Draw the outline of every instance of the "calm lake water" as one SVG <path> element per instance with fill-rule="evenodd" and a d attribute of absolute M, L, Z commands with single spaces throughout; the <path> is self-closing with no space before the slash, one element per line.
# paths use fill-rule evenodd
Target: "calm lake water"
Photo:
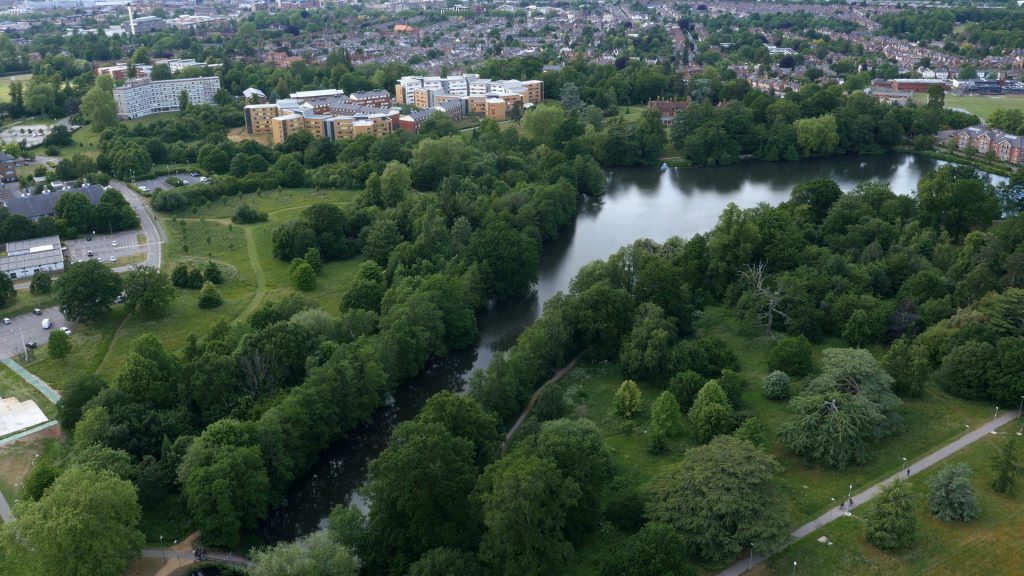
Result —
<path fill-rule="evenodd" d="M 461 390 L 471 370 L 486 367 L 495 353 L 509 349 L 520 332 L 540 315 L 543 303 L 558 291 L 565 291 L 579 268 L 594 260 L 603 259 L 640 237 L 661 242 L 673 236 L 687 237 L 712 230 L 722 210 L 731 202 L 745 209 L 763 202 L 774 205 L 787 199 L 794 184 L 821 177 L 834 179 L 845 192 L 871 178 L 888 182 L 897 194 L 912 194 L 920 177 L 944 162 L 908 153 L 873 157 L 846 157 L 791 163 L 747 163 L 727 167 L 660 170 L 652 167 L 619 169 L 608 172 L 608 193 L 602 198 L 586 202 L 573 225 L 544 247 L 536 292 L 526 300 L 493 306 L 479 318 L 480 342 L 475 349 L 453 354 L 434 363 L 420 375 L 396 390 L 390 402 L 379 410 L 374 420 L 324 452 L 309 472 L 297 480 L 263 525 L 262 534 L 269 542 L 293 538 L 322 528 L 332 507 L 342 503 L 364 504 L 357 491 L 366 479 L 367 464 L 385 448 L 392 429 L 400 422 L 415 416 L 428 398 L 441 390 Z"/>

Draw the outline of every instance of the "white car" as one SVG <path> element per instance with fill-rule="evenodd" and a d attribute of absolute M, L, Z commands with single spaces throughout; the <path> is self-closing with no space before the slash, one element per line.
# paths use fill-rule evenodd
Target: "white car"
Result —
<path fill-rule="evenodd" d="M 110 256 L 109 261 L 112 263 L 117 261 L 117 260 L 116 256 Z"/>
<path fill-rule="evenodd" d="M 71 334 L 71 330 L 67 327 L 66 326 L 60 328 L 60 331 L 70 336 Z"/>
<path fill-rule="evenodd" d="M 112 242 L 112 246 L 116 247 L 118 244 L 119 243 L 115 240 L 113 241 Z"/>
<path fill-rule="evenodd" d="M 11 319 L 6 317 L 4 318 L 3 319 L 3 324 L 8 325 L 12 323 Z"/>
<path fill-rule="evenodd" d="M 142 192 L 146 193 L 150 192 L 150 188 L 146 186 L 139 186 L 139 188 Z"/>

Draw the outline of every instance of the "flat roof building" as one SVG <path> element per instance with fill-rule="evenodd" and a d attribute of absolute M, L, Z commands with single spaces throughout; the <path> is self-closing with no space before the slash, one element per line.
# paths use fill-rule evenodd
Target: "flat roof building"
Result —
<path fill-rule="evenodd" d="M 215 95 L 221 87 L 219 76 L 162 80 L 158 81 L 144 80 L 129 82 L 126 86 L 114 88 L 113 92 L 119 119 L 133 119 L 157 113 L 180 110 L 179 96 L 183 91 L 187 93 L 190 104 L 213 104 Z"/>
<path fill-rule="evenodd" d="M 50 272 L 64 269 L 64 257 L 59 236 L 49 236 L 40 238 L 6 243 L 5 256 L 0 257 L 0 271 L 9 275 L 11 279 L 30 277 L 36 272 Z"/>
<path fill-rule="evenodd" d="M 52 216 L 57 202 L 63 195 L 76 192 L 84 194 L 91 204 L 95 206 L 103 195 L 104 189 L 97 185 L 91 185 L 78 188 L 72 188 L 37 194 L 28 194 L 4 200 L 2 203 L 11 215 L 19 215 L 34 221 L 45 216 Z"/>

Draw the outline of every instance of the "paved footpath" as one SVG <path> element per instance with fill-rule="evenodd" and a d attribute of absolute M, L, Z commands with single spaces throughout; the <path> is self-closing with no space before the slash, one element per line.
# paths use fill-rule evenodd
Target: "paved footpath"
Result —
<path fill-rule="evenodd" d="M 977 441 L 990 435 L 998 429 L 1017 418 L 1019 414 L 1017 411 L 1008 411 L 1001 416 L 963 435 L 956 440 L 909 464 L 910 476 L 915 476 Z M 817 518 L 800 527 L 791 534 L 787 545 L 812 533 L 835 520 L 844 516 L 847 510 L 859 507 L 869 501 L 880 493 L 883 487 L 894 482 L 898 478 L 907 478 L 906 468 L 902 468 L 897 473 L 853 496 L 854 506 L 842 509 L 832 508 Z M 718 573 L 718 576 L 738 576 L 751 568 L 764 562 L 768 557 L 755 554 L 751 559 L 747 557 Z"/>
<path fill-rule="evenodd" d="M 58 403 L 61 395 L 45 382 L 27 370 L 11 358 L 2 358 L 0 361 L 14 372 L 20 377 L 35 388 L 54 404 Z"/>

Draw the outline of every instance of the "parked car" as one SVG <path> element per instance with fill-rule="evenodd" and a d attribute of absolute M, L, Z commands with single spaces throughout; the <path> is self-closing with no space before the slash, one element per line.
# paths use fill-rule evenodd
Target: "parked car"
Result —
<path fill-rule="evenodd" d="M 117 261 L 117 260 L 116 256 L 110 256 L 109 261 L 112 262 L 112 263 Z"/>
<path fill-rule="evenodd" d="M 37 342 L 33 341 L 31 341 L 26 343 L 26 347 L 30 349 L 36 349 L 38 346 Z"/>
<path fill-rule="evenodd" d="M 3 319 L 3 324 L 8 325 L 12 323 L 11 319 L 6 317 L 4 318 Z"/>
<path fill-rule="evenodd" d="M 116 247 L 118 244 L 119 243 L 115 240 L 113 241 L 112 242 L 112 246 Z"/>
<path fill-rule="evenodd" d="M 94 255 L 95 254 L 91 251 L 88 251 L 87 254 L 88 257 L 93 257 Z"/>
<path fill-rule="evenodd" d="M 49 329 L 51 326 L 51 322 L 49 318 L 44 318 L 41 323 L 43 329 Z"/>
<path fill-rule="evenodd" d="M 36 308 L 34 309 L 33 309 L 32 313 L 37 316 L 42 315 L 42 310 L 37 308 Z"/>
<path fill-rule="evenodd" d="M 67 327 L 65 326 L 60 328 L 60 331 L 70 336 L 71 334 L 71 330 Z"/>
<path fill-rule="evenodd" d="M 86 237 L 86 241 L 92 241 L 92 237 L 91 235 Z"/>
<path fill-rule="evenodd" d="M 139 188 L 143 193 L 147 193 L 150 192 L 150 188 L 146 186 L 139 186 Z"/>
<path fill-rule="evenodd" d="M 193 172 L 192 171 L 191 176 L 197 178 L 201 176 L 202 175 L 198 172 Z"/>

